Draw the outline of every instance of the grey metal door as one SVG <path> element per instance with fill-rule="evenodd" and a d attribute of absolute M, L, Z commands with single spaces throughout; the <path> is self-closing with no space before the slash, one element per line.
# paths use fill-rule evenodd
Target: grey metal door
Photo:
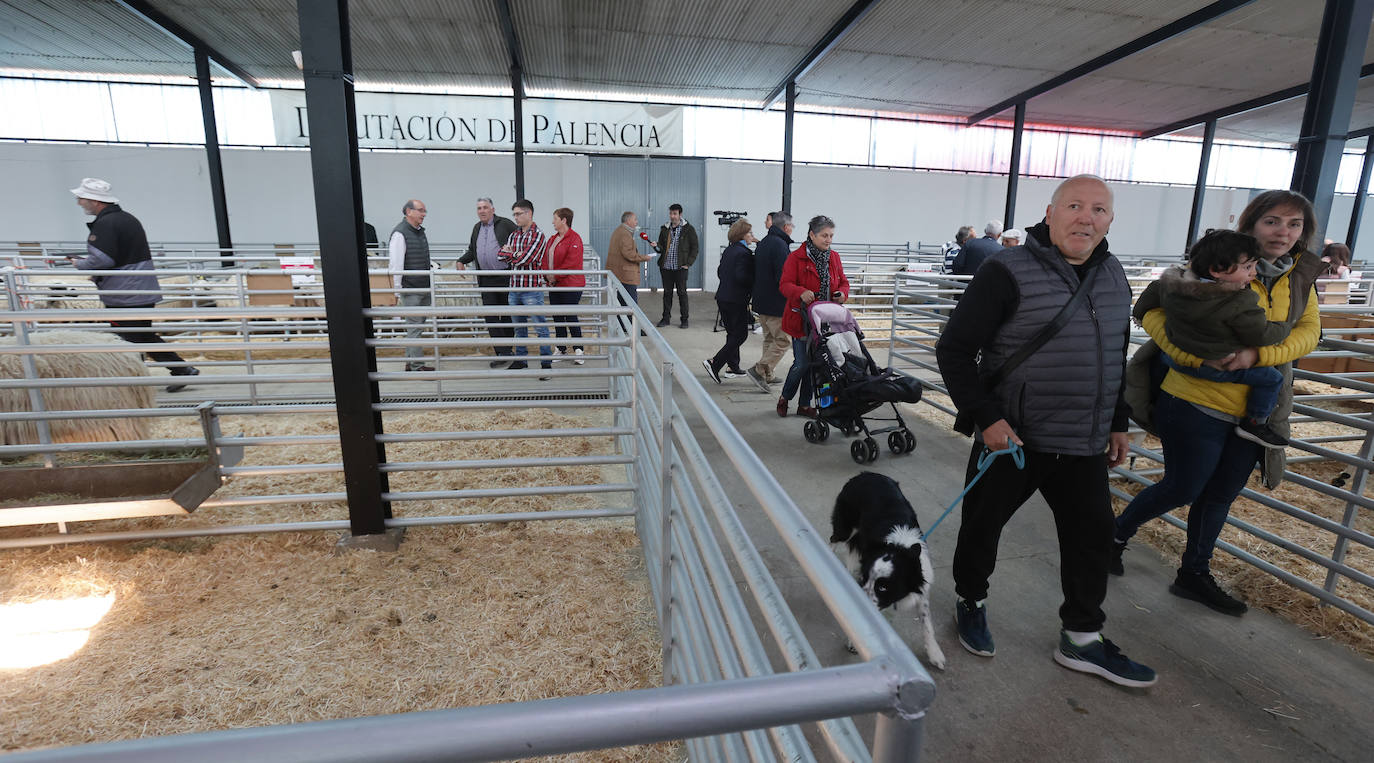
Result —
<path fill-rule="evenodd" d="M 684 216 L 696 229 L 699 239 L 704 237 L 703 225 L 715 223 L 705 210 L 705 166 L 703 160 L 617 157 L 593 157 L 591 161 L 589 177 L 591 213 L 590 235 L 593 247 L 605 257 L 610 238 L 624 211 L 633 211 L 638 215 L 641 228 L 656 242 L 659 228 L 668 221 L 668 206 L 679 202 L 684 208 Z M 661 278 L 656 257 L 644 266 L 641 287 L 661 288 Z M 703 283 L 704 251 L 689 271 L 688 286 L 701 289 Z M 652 248 L 637 239 L 641 252 L 649 252 Z"/>

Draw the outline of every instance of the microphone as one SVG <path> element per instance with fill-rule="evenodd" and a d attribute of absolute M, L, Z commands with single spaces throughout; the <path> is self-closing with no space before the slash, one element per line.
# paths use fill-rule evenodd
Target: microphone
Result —
<path fill-rule="evenodd" d="M 650 245 L 656 253 L 660 253 L 659 247 L 653 242 L 645 231 L 642 231 L 639 233 L 639 237 Z"/>

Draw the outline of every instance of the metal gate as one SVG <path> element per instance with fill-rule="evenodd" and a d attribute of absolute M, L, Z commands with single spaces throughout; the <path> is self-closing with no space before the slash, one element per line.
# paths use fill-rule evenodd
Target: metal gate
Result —
<path fill-rule="evenodd" d="M 623 211 L 636 211 L 642 229 L 655 241 L 660 227 L 668 221 L 668 205 L 679 202 L 684 208 L 684 217 L 696 228 L 699 238 L 704 236 L 704 226 L 715 223 L 705 210 L 705 163 L 699 159 L 679 159 L 612 157 L 592 157 L 590 168 L 591 243 L 597 252 L 607 252 L 611 233 L 619 223 Z M 650 260 L 642 269 L 641 287 L 661 288 L 661 279 L 656 260 Z M 689 271 L 689 288 L 702 288 L 704 250 Z M 639 242 L 642 251 L 649 251 L 648 245 Z"/>

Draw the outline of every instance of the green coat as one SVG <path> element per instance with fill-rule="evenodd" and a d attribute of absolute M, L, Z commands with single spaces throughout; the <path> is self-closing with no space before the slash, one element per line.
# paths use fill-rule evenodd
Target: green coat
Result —
<path fill-rule="evenodd" d="M 1190 270 L 1176 266 L 1168 269 L 1142 293 L 1133 310 L 1133 315 L 1139 322 L 1149 310 L 1162 307 L 1166 318 L 1165 329 L 1167 337 L 1173 344 L 1189 353 L 1208 360 L 1223 358 L 1243 348 L 1278 344 L 1286 339 L 1293 326 L 1288 322 L 1268 321 L 1265 310 L 1259 305 L 1257 293 L 1250 288 L 1232 289 L 1221 283 L 1203 281 Z"/>

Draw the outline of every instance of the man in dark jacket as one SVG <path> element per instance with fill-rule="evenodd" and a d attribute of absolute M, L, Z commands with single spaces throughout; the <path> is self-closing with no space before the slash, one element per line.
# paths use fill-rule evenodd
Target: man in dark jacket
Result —
<path fill-rule="evenodd" d="M 68 257 L 79 270 L 121 271 L 118 275 L 92 276 L 102 302 L 108 308 L 152 308 L 161 300 L 160 287 L 154 270 L 146 234 L 139 220 L 121 208 L 107 181 L 84 177 L 79 187 L 71 190 L 82 210 L 96 218 L 88 225 L 87 254 L 84 258 Z M 151 320 L 109 320 L 118 337 L 132 343 L 165 344 L 165 340 L 151 330 Z M 174 351 L 148 352 L 155 362 L 166 364 L 173 376 L 199 376 L 199 370 L 190 366 Z M 172 384 L 165 389 L 170 393 L 185 389 L 186 384 Z"/>
<path fill-rule="evenodd" d="M 985 235 L 981 238 L 971 238 L 964 243 L 959 253 L 954 260 L 953 273 L 960 275 L 974 275 L 987 258 L 1003 250 L 1000 242 L 1000 238 L 1003 228 L 1001 221 L 991 220 L 985 226 L 984 231 Z"/>
<path fill-rule="evenodd" d="M 518 228 L 512 220 L 496 215 L 492 199 L 483 197 L 477 200 L 477 214 L 480 220 L 472 229 L 468 248 L 457 264 L 460 269 L 475 262 L 481 271 L 508 270 L 509 264 L 498 256 L 501 247 Z M 483 306 L 508 306 L 508 292 L 491 291 L 496 288 L 504 288 L 510 285 L 509 275 L 477 275 Z M 514 329 L 508 316 L 487 315 L 484 319 L 488 324 L 488 333 L 494 339 L 507 339 L 514 336 Z M 510 346 L 496 345 L 494 350 L 498 358 L 489 363 L 492 368 L 504 367 L 511 361 L 502 359 L 512 357 L 513 351 Z"/>
<path fill-rule="evenodd" d="M 969 415 L 977 430 L 965 477 L 971 482 L 979 472 L 978 459 L 986 450 L 1001 451 L 1013 443 L 1024 448 L 1024 469 L 1017 469 L 1011 457 L 995 458 L 966 496 L 953 564 L 956 594 L 956 624 L 961 644 L 974 655 L 991 657 L 995 652 L 984 605 L 1003 527 L 1030 494 L 1039 491 L 1053 512 L 1060 544 L 1063 603 L 1059 612 L 1063 630 L 1053 659 L 1066 668 L 1097 675 L 1120 685 L 1143 687 L 1155 683 L 1155 671 L 1130 660 L 1100 634 L 1114 521 L 1106 472 L 1127 456 L 1127 414 L 1122 383 L 1130 320 L 1131 292 L 1120 263 L 1109 253 L 1105 236 L 1114 217 L 1111 190 L 1098 177 L 1077 175 L 1058 186 L 1046 211 L 1046 221 L 1030 229 L 1026 244 L 992 255 L 971 281 L 938 342 L 936 352 L 942 377 L 962 418 Z M 1034 339 L 1081 287 L 1088 290 L 1065 324 L 1036 351 L 1012 366 L 1006 362 Z"/>
<path fill-rule="evenodd" d="M 661 227 L 658 238 L 657 249 L 661 254 L 658 261 L 664 293 L 662 319 L 655 325 L 662 327 L 669 326 L 674 290 L 679 298 L 681 320 L 680 328 L 688 328 L 689 308 L 687 293 L 688 272 L 699 254 L 699 240 L 694 227 L 682 217 L 682 205 L 675 203 L 669 206 L 670 221 Z"/>
<path fill-rule="evenodd" d="M 764 332 L 763 349 L 759 361 L 745 371 L 760 392 L 769 393 L 771 383 L 778 381 L 771 375 L 791 345 L 791 339 L 781 327 L 786 301 L 778 288 L 784 263 L 789 255 L 793 241 L 790 236 L 795 228 L 790 213 L 780 211 L 771 214 L 773 224 L 755 249 L 755 273 L 752 296 L 752 307 Z"/>

